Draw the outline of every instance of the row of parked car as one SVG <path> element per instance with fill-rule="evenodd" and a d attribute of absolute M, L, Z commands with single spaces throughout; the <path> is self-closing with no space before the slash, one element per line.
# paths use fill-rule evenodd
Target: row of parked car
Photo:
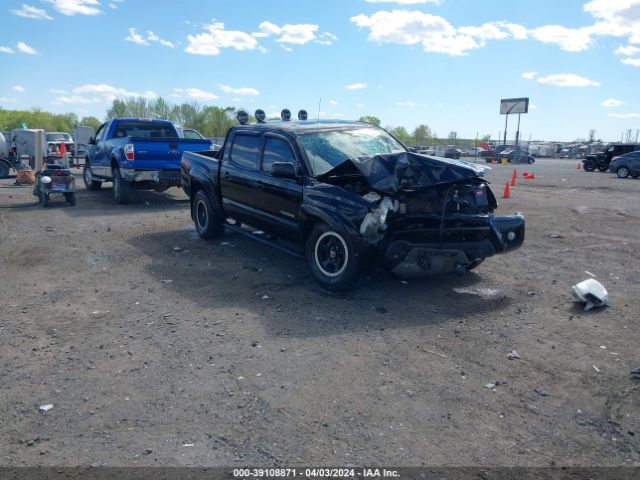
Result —
<path fill-rule="evenodd" d="M 609 171 L 616 174 L 620 178 L 629 178 L 627 177 L 638 178 L 640 175 L 640 144 L 622 143 L 618 144 L 612 144 L 608 145 L 604 152 L 587 155 L 583 162 L 585 171 L 592 172 L 596 170 L 603 172 Z"/>

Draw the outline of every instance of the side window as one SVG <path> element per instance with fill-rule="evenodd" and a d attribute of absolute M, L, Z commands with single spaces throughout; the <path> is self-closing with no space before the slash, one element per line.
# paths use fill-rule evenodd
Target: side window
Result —
<path fill-rule="evenodd" d="M 235 136 L 234 142 L 230 154 L 230 161 L 246 169 L 258 170 L 259 166 L 260 150 L 262 137 L 249 135 L 240 135 Z"/>
<path fill-rule="evenodd" d="M 108 124 L 104 123 L 106 124 L 102 124 L 97 131 L 94 138 L 95 138 L 96 142 L 102 141 L 104 134 L 106 130 L 106 125 Z"/>
<path fill-rule="evenodd" d="M 272 164 L 276 162 L 291 162 L 295 164 L 297 163 L 290 146 L 287 141 L 277 138 L 273 138 L 267 137 L 264 150 L 264 154 L 262 164 L 262 170 L 265 172 L 271 172 Z"/>

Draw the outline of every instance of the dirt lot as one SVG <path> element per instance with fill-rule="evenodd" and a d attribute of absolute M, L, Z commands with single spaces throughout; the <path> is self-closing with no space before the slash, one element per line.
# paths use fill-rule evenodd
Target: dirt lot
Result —
<path fill-rule="evenodd" d="M 640 207 L 640 180 L 620 180 L 611 175 L 577 170 L 575 160 L 539 160 L 536 165 L 517 168 L 535 172 L 536 180 L 520 180 L 510 199 L 500 200 L 499 213 L 523 212 L 527 219 L 527 240 L 521 251 L 491 259 L 462 279 L 454 275 L 405 283 L 383 272 L 374 273 L 355 291 L 342 295 L 325 293 L 310 278 L 305 264 L 235 234 L 210 244 L 197 237 L 189 217 L 187 198 L 179 191 L 137 194 L 134 205 L 113 206 L 110 186 L 97 193 L 80 189 L 76 208 L 54 202 L 47 210 L 36 205 L 29 187 L 12 187 L 13 179 L 0 181 L 0 346 L 0 465 L 297 465 L 387 464 L 392 465 L 640 465 L 640 381 L 631 379 L 628 371 L 640 365 Z M 570 297 L 570 285 L 590 277 L 586 269 L 609 288 L 611 307 L 586 313 Z M 497 166 L 488 176 L 499 194 L 514 168 Z M 522 359 L 507 360 L 507 351 L 516 350 Z M 38 410 L 42 404 L 54 404 L 47 413 Z"/>

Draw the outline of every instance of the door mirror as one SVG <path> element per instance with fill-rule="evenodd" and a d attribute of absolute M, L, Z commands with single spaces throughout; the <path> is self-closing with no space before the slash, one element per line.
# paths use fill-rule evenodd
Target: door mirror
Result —
<path fill-rule="evenodd" d="M 96 141 L 94 137 L 90 137 L 89 141 L 87 142 L 91 145 L 96 145 Z"/>
<path fill-rule="evenodd" d="M 407 147 L 408 152 L 413 153 L 418 153 L 418 150 L 416 148 L 412 147 Z"/>
<path fill-rule="evenodd" d="M 274 162 L 272 165 L 271 174 L 272 176 L 282 178 L 297 178 L 298 174 L 296 165 L 292 162 Z"/>

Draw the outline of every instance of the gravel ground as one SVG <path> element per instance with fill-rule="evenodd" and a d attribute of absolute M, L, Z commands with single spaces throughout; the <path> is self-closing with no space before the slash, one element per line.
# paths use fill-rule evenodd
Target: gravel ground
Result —
<path fill-rule="evenodd" d="M 576 170 L 576 161 L 543 159 L 518 171 L 534 171 L 536 180 L 520 180 L 509 199 L 500 199 L 499 213 L 523 212 L 527 220 L 527 239 L 520 251 L 490 259 L 463 279 L 453 275 L 404 283 L 384 272 L 372 272 L 354 292 L 337 295 L 324 292 L 311 280 L 304 263 L 232 233 L 212 243 L 197 238 L 188 213 L 188 200 L 180 190 L 138 193 L 132 205 L 113 206 L 110 186 L 96 193 L 80 188 L 76 208 L 54 200 L 48 209 L 37 206 L 29 187 L 13 187 L 13 179 L 0 180 L 0 417 L 0 465 L 108 465 L 112 466 L 175 465 L 426 465 L 547 466 L 640 465 L 640 381 L 630 378 L 629 371 L 639 366 L 640 294 L 639 180 L 621 180 L 612 175 Z M 570 286 L 593 275 L 609 289 L 611 307 L 585 313 L 570 297 Z M 500 195 L 513 166 L 497 166 L 487 175 Z M 516 350 L 521 358 L 508 360 L 508 351 Z M 38 407 L 53 404 L 46 413 Z"/>

